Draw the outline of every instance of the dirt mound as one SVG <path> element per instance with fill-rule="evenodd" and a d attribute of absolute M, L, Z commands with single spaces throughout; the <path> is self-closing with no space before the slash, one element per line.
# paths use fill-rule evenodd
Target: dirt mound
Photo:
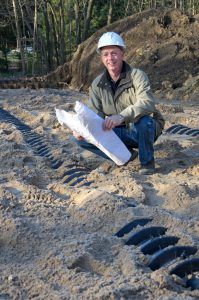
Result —
<path fill-rule="evenodd" d="M 115 31 L 121 34 L 125 41 L 127 47 L 126 54 L 126 60 L 132 65 L 146 71 L 154 89 L 167 88 L 170 83 L 174 89 L 182 86 L 185 80 L 192 76 L 197 75 L 199 70 L 198 62 L 199 58 L 199 46 L 198 41 L 199 23 L 197 18 L 191 18 L 185 15 L 181 12 L 177 10 L 166 11 L 160 10 L 150 10 L 139 14 L 134 15 L 114 23 L 110 26 L 105 27 L 89 38 L 85 43 L 81 44 L 71 63 L 72 73 L 72 77 L 71 84 L 75 87 L 80 87 L 87 88 L 92 80 L 101 70 L 102 66 L 99 69 L 99 60 L 96 51 L 96 43 L 103 32 L 110 31 Z"/>
<path fill-rule="evenodd" d="M 199 25 L 198 18 L 189 17 L 177 10 L 164 11 L 162 10 L 150 10 L 139 14 L 134 15 L 114 23 L 110 26 L 108 26 L 97 32 L 84 43 L 81 44 L 71 63 L 72 79 L 70 83 L 73 87 L 77 88 L 87 89 L 90 83 L 97 74 L 100 73 L 103 67 L 99 65 L 99 59 L 96 53 L 96 43 L 103 32 L 110 31 L 115 31 L 121 34 L 125 41 L 127 47 L 126 54 L 126 59 L 131 65 L 144 70 L 148 75 L 154 91 L 162 90 L 165 94 L 169 90 L 168 98 L 179 96 L 185 98 L 195 91 L 199 89 L 199 80 L 197 76 L 199 69 L 198 63 L 199 59 L 199 48 L 198 39 Z"/>

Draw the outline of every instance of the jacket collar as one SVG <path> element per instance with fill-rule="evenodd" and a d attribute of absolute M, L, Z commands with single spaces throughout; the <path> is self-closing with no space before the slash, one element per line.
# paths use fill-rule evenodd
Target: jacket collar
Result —
<path fill-rule="evenodd" d="M 120 77 L 120 82 L 116 91 L 114 98 L 117 98 L 122 92 L 125 88 L 129 88 L 133 86 L 133 84 L 131 76 L 131 70 L 132 70 L 129 64 L 127 64 L 124 60 L 122 70 Z M 110 77 L 107 70 L 105 70 L 102 74 L 101 78 L 97 86 L 104 89 L 109 89 L 109 81 L 108 76 Z"/>

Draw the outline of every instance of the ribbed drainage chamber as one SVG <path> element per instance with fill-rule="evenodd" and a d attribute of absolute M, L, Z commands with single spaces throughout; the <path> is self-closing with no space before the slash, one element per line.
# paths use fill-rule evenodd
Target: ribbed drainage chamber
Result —
<path fill-rule="evenodd" d="M 176 266 L 170 270 L 169 275 L 175 274 L 184 279 L 186 283 L 186 287 L 190 287 L 192 289 L 199 289 L 199 279 L 197 274 L 199 271 L 199 257 L 188 258 L 192 256 L 198 252 L 198 248 L 192 245 L 188 246 L 178 244 L 179 240 L 179 237 L 167 235 L 166 236 L 167 228 L 160 226 L 147 226 L 153 220 L 150 218 L 140 218 L 132 221 L 126 224 L 118 231 L 114 234 L 119 238 L 124 237 L 124 241 L 125 245 L 132 246 L 130 245 L 138 246 L 144 255 L 147 255 L 148 259 L 147 266 L 153 271 L 160 269 L 163 267 L 169 267 L 176 263 Z M 136 230 L 138 226 L 144 227 L 143 228 Z M 178 262 L 179 259 L 184 260 L 183 262 L 179 263 Z M 124 236 L 128 234 L 128 238 L 126 240 Z M 192 278 L 188 278 L 188 275 L 192 275 Z"/>
<path fill-rule="evenodd" d="M 171 134 L 186 135 L 194 137 L 198 137 L 199 135 L 199 129 L 193 129 L 186 126 L 184 125 L 176 124 L 172 126 L 165 130 L 164 133 L 169 134 Z"/>
<path fill-rule="evenodd" d="M 55 170 L 62 166 L 64 161 L 59 159 L 57 159 L 53 156 L 52 152 L 42 136 L 34 132 L 31 127 L 27 125 L 4 109 L 0 108 L 0 120 L 3 122 L 9 123 L 15 126 L 15 128 L 21 132 L 23 136 L 25 142 L 33 151 L 37 155 L 48 159 L 50 163 L 50 167 Z M 69 186 L 88 186 L 94 181 L 87 181 L 87 175 L 89 174 L 89 170 L 87 168 L 79 167 L 78 165 L 72 164 L 70 165 L 68 164 L 61 178 L 62 183 L 66 184 Z"/>

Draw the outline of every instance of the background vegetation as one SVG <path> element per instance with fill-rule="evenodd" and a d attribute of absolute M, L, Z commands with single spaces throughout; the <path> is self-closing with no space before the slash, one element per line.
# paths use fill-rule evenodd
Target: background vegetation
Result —
<path fill-rule="evenodd" d="M 190 15 L 195 15 L 199 13 L 199 0 L 98 0 L 1 0 L 0 15 L 0 68 L 1 76 L 14 75 L 18 72 L 24 75 L 42 75 L 53 70 L 67 61 L 71 59 L 73 52 L 77 49 L 78 45 L 100 28 L 117 20 L 147 9 L 154 8 L 177 8 Z"/>

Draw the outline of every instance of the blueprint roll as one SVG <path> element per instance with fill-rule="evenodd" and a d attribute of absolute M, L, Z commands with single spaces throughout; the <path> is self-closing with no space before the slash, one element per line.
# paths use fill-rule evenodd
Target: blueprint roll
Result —
<path fill-rule="evenodd" d="M 103 122 L 103 119 L 81 102 L 77 101 L 76 100 L 75 111 L 77 113 L 67 112 L 64 110 L 56 109 L 56 115 L 58 120 L 61 125 L 65 124 L 68 127 L 73 131 L 75 131 L 90 143 L 91 143 L 97 147 L 102 151 L 111 159 L 118 165 L 123 165 L 128 162 L 131 156 L 130 152 L 125 145 L 115 133 L 113 130 L 105 131 L 102 126 Z"/>

